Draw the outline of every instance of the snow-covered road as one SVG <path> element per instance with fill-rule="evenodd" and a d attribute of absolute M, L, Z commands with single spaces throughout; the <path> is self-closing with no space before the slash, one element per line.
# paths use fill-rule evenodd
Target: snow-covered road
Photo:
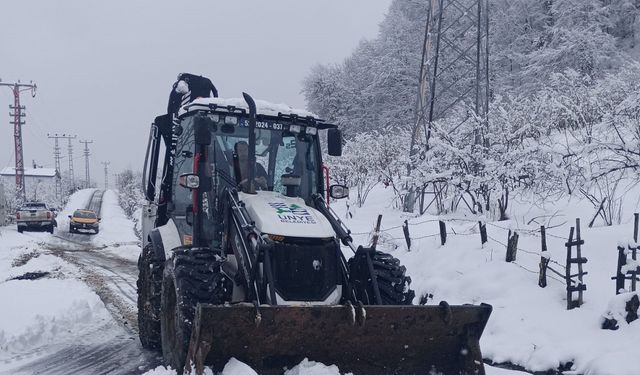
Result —
<path fill-rule="evenodd" d="M 38 288 L 50 296 L 32 296 L 37 306 L 26 306 L 18 297 L 13 305 L 15 315 L 20 315 L 22 308 L 34 309 L 34 316 L 21 322 L 2 321 L 0 328 L 0 348 L 7 348 L 6 353 L 0 352 L 0 374 L 68 374 L 75 373 L 98 374 L 140 374 L 160 364 L 161 360 L 156 353 L 142 349 L 137 336 L 136 295 L 137 266 L 135 260 L 139 251 L 135 237 L 130 233 L 115 235 L 108 230 L 99 235 L 69 234 L 67 216 L 73 209 L 85 207 L 103 214 L 102 225 L 105 229 L 127 219 L 114 207 L 103 207 L 103 191 L 84 191 L 75 195 L 65 211 L 60 214 L 58 228 L 54 234 L 28 233 L 24 236 L 10 232 L 4 237 L 15 236 L 15 249 L 24 259 L 25 267 L 29 265 L 56 277 L 27 281 L 11 281 L 13 292 L 22 287 L 28 289 Z M 113 193 L 107 191 L 105 206 L 112 206 L 118 203 Z M 42 310 L 57 310 L 49 307 L 58 303 L 61 310 L 49 315 Z M 27 256 L 21 254 L 28 248 Z M 90 300 L 88 309 L 84 305 Z M 51 273 L 47 268 L 57 271 Z M 13 325 L 13 329 L 5 328 Z"/>

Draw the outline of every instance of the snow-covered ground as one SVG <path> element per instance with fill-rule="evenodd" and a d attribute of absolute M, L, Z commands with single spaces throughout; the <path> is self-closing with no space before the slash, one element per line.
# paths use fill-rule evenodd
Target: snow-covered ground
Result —
<path fill-rule="evenodd" d="M 625 305 L 615 295 L 613 276 L 616 268 L 616 244 L 628 242 L 632 234 L 632 213 L 638 210 L 638 201 L 628 203 L 622 224 L 616 226 L 587 228 L 594 209 L 584 201 L 560 201 L 550 207 L 536 207 L 524 202 L 513 202 L 511 221 L 487 222 L 489 242 L 481 246 L 477 218 L 459 216 L 446 218 L 449 236 L 444 247 L 439 243 L 437 218 L 429 215 L 417 217 L 391 208 L 392 193 L 382 187 L 374 189 L 364 208 L 351 208 L 354 217 L 347 218 L 345 202 L 335 202 L 333 207 L 352 230 L 357 243 L 366 245 L 370 239 L 373 225 L 378 214 L 383 214 L 380 248 L 401 259 L 413 281 L 417 296 L 433 295 L 428 304 L 445 300 L 453 304 L 486 302 L 495 308 L 481 340 L 483 356 L 496 363 L 510 362 L 532 372 L 567 367 L 566 374 L 586 374 L 627 375 L 638 374 L 640 322 L 627 324 L 618 316 L 620 327 L 617 331 L 600 329 L 604 314 L 611 310 L 619 312 Z M 131 342 L 136 333 L 122 328 L 123 321 L 114 318 L 114 310 L 135 321 L 135 262 L 140 250 L 131 222 L 118 205 L 116 193 L 108 190 L 103 196 L 101 230 L 98 235 L 69 235 L 67 215 L 90 200 L 93 190 L 84 190 L 74 194 L 58 219 L 59 226 L 55 234 L 28 232 L 19 235 L 13 227 L 0 227 L 0 301 L 6 302 L 0 312 L 0 373 L 25 373 L 25 366 L 80 341 L 88 346 L 97 344 L 95 332 L 100 332 L 103 342 L 124 336 Z M 567 311 L 565 285 L 560 277 L 550 272 L 547 288 L 537 286 L 540 244 L 539 223 L 543 222 L 549 227 L 547 240 L 552 267 L 563 273 L 566 254 L 564 244 L 577 216 L 582 220 L 581 235 L 584 239 L 583 254 L 587 258 L 585 304 L 580 308 Z M 313 362 L 312 357 L 284 371 L 284 375 L 336 375 L 342 372 L 335 366 Z M 505 263 L 505 245 L 509 228 L 520 233 L 516 263 Z M 254 375 L 255 370 L 232 358 L 223 370 L 222 375 Z M 139 370 L 151 375 L 175 374 L 175 371 L 141 359 Z M 412 242 L 411 251 L 407 250 L 400 224 L 408 219 Z M 68 245 L 72 255 L 81 250 L 87 253 L 84 259 L 63 256 L 55 249 Z M 520 374 L 520 372 L 487 366 L 488 375 Z M 113 285 L 96 286 L 95 275 L 113 276 Z M 48 273 L 37 280 L 13 279 L 29 273 Z M 128 350 L 134 358 L 140 350 L 137 341 Z M 86 266 L 105 261 L 110 264 L 98 264 L 89 276 Z M 121 271 L 113 270 L 111 264 L 124 265 Z M 544 219 L 530 220 L 545 215 Z"/>
<path fill-rule="evenodd" d="M 382 224 L 381 247 L 400 259 L 412 278 L 417 297 L 432 294 L 431 304 L 444 300 L 452 304 L 484 302 L 493 305 L 493 312 L 481 340 L 482 355 L 496 363 L 509 362 L 533 371 L 556 369 L 561 365 L 572 364 L 570 373 L 625 375 L 639 374 L 640 354 L 640 319 L 627 325 L 624 321 L 618 331 L 600 329 L 603 317 L 615 295 L 615 282 L 610 278 L 616 274 L 617 244 L 632 242 L 633 228 L 633 213 L 639 211 L 637 191 L 630 193 L 621 225 L 587 228 L 595 210 L 587 202 L 576 200 L 561 201 L 547 207 L 536 207 L 527 202 L 514 202 L 511 211 L 513 220 L 487 223 L 488 243 L 481 245 L 477 219 L 469 217 L 446 221 L 449 234 L 445 245 L 441 247 L 437 217 L 426 215 L 416 217 L 391 208 L 392 192 L 379 186 L 374 190 L 363 208 L 355 209 L 351 205 L 352 218 L 347 218 L 345 202 L 337 202 L 333 206 L 353 232 L 357 242 L 367 245 L 378 213 L 383 215 Z M 581 254 L 589 260 L 584 266 L 588 274 L 584 279 L 587 289 L 584 295 L 585 304 L 577 309 L 566 311 L 566 291 L 563 279 L 549 272 L 547 288 L 537 286 L 541 244 L 538 223 L 529 221 L 546 214 L 545 219 L 537 219 L 551 228 L 547 232 L 548 252 L 552 261 L 551 266 L 564 275 L 566 258 L 565 242 L 576 217 L 581 219 L 581 236 L 585 241 Z M 506 244 L 509 229 L 516 230 L 520 234 L 516 263 L 505 263 Z M 409 220 L 409 228 L 412 239 L 411 251 L 407 251 L 401 225 L 405 219 Z M 572 274 L 578 273 L 574 264 Z"/>

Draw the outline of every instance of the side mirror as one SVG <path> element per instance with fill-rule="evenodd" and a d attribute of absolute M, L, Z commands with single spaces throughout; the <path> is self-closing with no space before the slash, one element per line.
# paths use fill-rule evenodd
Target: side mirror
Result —
<path fill-rule="evenodd" d="M 342 156 L 342 135 L 341 130 L 336 128 L 332 128 L 328 130 L 327 147 L 328 145 L 328 154 L 331 156 Z"/>
<path fill-rule="evenodd" d="M 207 116 L 199 115 L 194 118 L 194 139 L 196 144 L 201 145 L 211 145 L 211 139 L 210 126 L 213 127 L 214 125 L 213 121 Z"/>
<path fill-rule="evenodd" d="M 349 189 L 347 186 L 343 185 L 334 184 L 329 187 L 329 194 L 331 198 L 336 199 L 341 199 L 345 198 L 349 196 Z"/>
<path fill-rule="evenodd" d="M 100 216 L 99 218 L 98 216 L 97 221 L 100 222 L 101 220 Z"/>
<path fill-rule="evenodd" d="M 179 185 L 186 188 L 191 189 L 195 189 L 199 188 L 200 184 L 200 179 L 197 175 L 193 174 L 183 174 L 179 176 Z"/>
<path fill-rule="evenodd" d="M 72 217 L 72 215 L 68 215 L 68 218 L 71 219 Z"/>

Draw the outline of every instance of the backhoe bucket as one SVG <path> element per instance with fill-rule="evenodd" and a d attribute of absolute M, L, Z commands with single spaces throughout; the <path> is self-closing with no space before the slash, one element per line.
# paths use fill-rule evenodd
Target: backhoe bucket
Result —
<path fill-rule="evenodd" d="M 479 344 L 480 337 L 492 310 L 490 304 L 451 306 L 443 302 L 438 306 L 367 306 L 360 308 L 349 305 L 331 306 L 262 306 L 258 308 L 247 304 L 229 306 L 199 305 L 196 312 L 185 372 L 190 373 L 192 369 L 201 374 L 205 365 L 219 371 L 232 356 L 251 366 L 261 375 L 282 374 L 285 367 L 293 367 L 306 358 L 329 365 L 336 364 L 343 373 L 351 372 L 355 375 L 408 374 L 485 375 Z"/>

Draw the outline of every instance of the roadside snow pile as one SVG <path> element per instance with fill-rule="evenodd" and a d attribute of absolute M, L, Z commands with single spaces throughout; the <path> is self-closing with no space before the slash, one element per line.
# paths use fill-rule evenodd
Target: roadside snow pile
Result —
<path fill-rule="evenodd" d="M 75 336 L 84 328 L 94 327 L 100 320 L 109 320 L 110 316 L 98 296 L 94 293 L 82 282 L 75 280 L 43 279 L 31 281 L 8 281 L 0 284 L 0 301 L 7 301 L 0 310 L 0 360 L 8 360 L 39 346 L 61 342 Z"/>
<path fill-rule="evenodd" d="M 134 224 L 125 214 L 119 204 L 117 195 L 113 190 L 108 190 L 103 194 L 101 213 L 100 232 L 92 238 L 93 244 L 97 246 L 107 246 L 105 250 L 125 259 L 133 260 L 137 260 L 140 252 L 139 241 L 133 229 Z"/>
<path fill-rule="evenodd" d="M 640 304 L 640 293 L 623 293 L 612 298 L 602 320 L 602 328 L 605 329 L 616 330 L 620 328 L 624 329 L 624 328 L 638 319 L 638 315 Z"/>

